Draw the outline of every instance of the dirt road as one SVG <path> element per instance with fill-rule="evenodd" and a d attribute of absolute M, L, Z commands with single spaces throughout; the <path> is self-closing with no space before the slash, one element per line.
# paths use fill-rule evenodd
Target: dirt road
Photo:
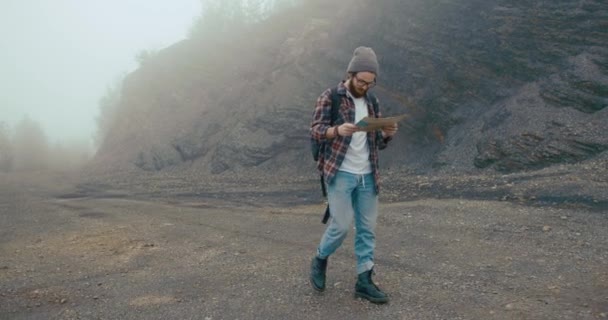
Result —
<path fill-rule="evenodd" d="M 41 178 L 3 175 L 0 180 L 0 319 L 401 319 L 608 319 L 608 216 L 605 212 L 550 207 L 536 208 L 506 202 L 428 199 L 382 205 L 378 226 L 377 271 L 376 280 L 392 299 L 388 305 L 378 306 L 353 298 L 355 278 L 352 233 L 343 247 L 329 261 L 328 288 L 324 294 L 315 294 L 308 284 L 308 265 L 324 227 L 320 222 L 321 205 L 253 206 L 215 198 L 165 199 L 121 196 L 105 197 L 87 197 L 69 193 L 71 182 L 61 177 Z"/>

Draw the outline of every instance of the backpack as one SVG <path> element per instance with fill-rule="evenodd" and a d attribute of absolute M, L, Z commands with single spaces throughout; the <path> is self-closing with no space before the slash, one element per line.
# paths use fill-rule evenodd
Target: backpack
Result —
<path fill-rule="evenodd" d="M 340 104 L 340 98 L 337 92 L 337 87 L 331 89 L 331 117 L 330 124 L 332 127 L 338 117 L 338 115 Z M 325 142 L 319 142 L 314 139 L 311 139 L 311 151 L 315 162 L 318 162 L 319 158 L 324 155 L 326 145 Z M 376 96 L 370 93 L 369 92 L 369 97 L 373 106 L 374 114 L 377 115 L 379 110 L 378 103 Z M 323 198 L 327 198 L 327 194 L 326 187 L 324 180 L 323 173 L 320 173 L 320 180 Z M 322 220 L 322 224 L 326 224 L 330 216 L 329 204 L 328 203 Z"/>

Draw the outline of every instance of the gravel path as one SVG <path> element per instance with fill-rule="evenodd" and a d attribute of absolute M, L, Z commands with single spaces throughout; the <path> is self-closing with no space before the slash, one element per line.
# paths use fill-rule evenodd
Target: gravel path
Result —
<path fill-rule="evenodd" d="M 450 199 L 384 203 L 379 217 L 376 279 L 391 297 L 389 305 L 377 306 L 353 298 L 355 277 L 352 233 L 344 246 L 329 261 L 328 288 L 323 295 L 315 294 L 308 284 L 308 265 L 324 227 L 319 221 L 322 205 L 254 206 L 211 197 L 164 199 L 139 197 L 89 197 L 68 192 L 70 180 L 3 177 L 0 182 L 0 319 L 379 319 L 608 319 L 608 214 L 596 210 L 586 211 L 580 208 L 534 207 L 503 201 L 477 201 Z"/>

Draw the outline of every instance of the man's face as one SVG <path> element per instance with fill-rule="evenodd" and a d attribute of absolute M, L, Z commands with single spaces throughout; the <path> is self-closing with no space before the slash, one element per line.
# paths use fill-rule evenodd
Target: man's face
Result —
<path fill-rule="evenodd" d="M 355 74 L 350 78 L 349 85 L 349 90 L 354 97 L 357 98 L 363 97 L 369 89 L 375 85 L 376 81 L 375 82 L 376 74 L 369 72 L 360 72 Z"/>

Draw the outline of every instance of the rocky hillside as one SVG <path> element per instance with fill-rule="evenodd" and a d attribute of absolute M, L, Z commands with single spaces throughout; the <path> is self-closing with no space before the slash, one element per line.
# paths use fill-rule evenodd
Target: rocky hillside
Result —
<path fill-rule="evenodd" d="M 160 52 L 126 78 L 118 116 L 96 157 L 95 166 L 106 171 L 125 169 L 153 171 L 187 168 L 211 174 L 253 169 L 274 174 L 311 171 L 314 167 L 309 151 L 308 130 L 312 109 L 317 96 L 326 88 L 337 84 L 343 77 L 353 49 L 361 44 L 374 47 L 380 59 L 381 72 L 375 92 L 379 96 L 385 115 L 407 113 L 411 116 L 402 126 L 390 149 L 384 152 L 381 163 L 384 168 L 407 168 L 422 172 L 441 171 L 480 172 L 515 172 L 583 161 L 605 161 L 608 141 L 608 5 L 604 0 L 527 2 L 503 0 L 402 1 L 386 0 L 371 2 L 348 0 L 335 5 L 312 0 L 253 26 L 219 36 L 199 36 L 176 44 Z"/>

